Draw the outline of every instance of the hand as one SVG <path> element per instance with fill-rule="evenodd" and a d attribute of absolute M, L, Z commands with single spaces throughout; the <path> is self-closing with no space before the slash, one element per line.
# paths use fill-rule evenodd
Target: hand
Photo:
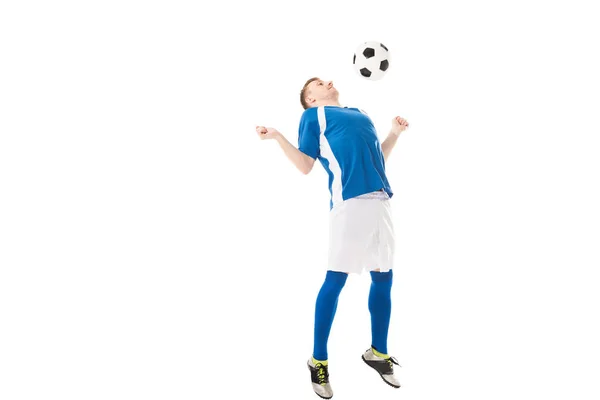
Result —
<path fill-rule="evenodd" d="M 256 126 L 256 131 L 261 140 L 270 139 L 274 139 L 278 137 L 281 133 L 275 129 L 273 128 L 269 128 L 262 126 Z"/>
<path fill-rule="evenodd" d="M 404 119 L 398 116 L 397 116 L 393 118 L 392 122 L 392 126 L 391 133 L 398 135 L 402 132 L 409 127 L 409 126 L 408 122 Z"/>

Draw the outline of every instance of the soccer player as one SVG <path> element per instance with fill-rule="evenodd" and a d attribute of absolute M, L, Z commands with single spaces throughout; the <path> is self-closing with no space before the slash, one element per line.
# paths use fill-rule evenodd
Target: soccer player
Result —
<path fill-rule="evenodd" d="M 393 117 L 391 129 L 386 139 L 381 144 L 372 120 L 361 109 L 342 106 L 339 102 L 339 93 L 332 83 L 315 77 L 306 81 L 300 93 L 300 101 L 304 109 L 299 125 L 298 147 L 293 146 L 277 129 L 257 125 L 256 131 L 261 139 L 275 139 L 287 157 L 302 173 L 309 174 L 317 158 L 328 174 L 330 197 L 328 262 L 324 281 L 316 298 L 313 353 L 308 362 L 313 390 L 320 398 L 329 399 L 334 395 L 329 378 L 327 345 L 340 294 L 350 273 L 358 274 L 368 270 L 372 281 L 368 298 L 368 307 L 371 317 L 372 342 L 370 348 L 361 356 L 365 363 L 377 371 L 386 383 L 395 388 L 401 387 L 394 373 L 394 364 L 398 365 L 397 360 L 388 354 L 387 343 L 391 312 L 391 293 L 395 242 L 390 200 L 393 194 L 385 172 L 385 164 L 401 132 L 408 128 L 408 121 L 399 117 Z"/>

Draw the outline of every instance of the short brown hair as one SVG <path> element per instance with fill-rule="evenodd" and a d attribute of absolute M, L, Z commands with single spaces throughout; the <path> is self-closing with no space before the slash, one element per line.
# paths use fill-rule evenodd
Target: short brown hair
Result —
<path fill-rule="evenodd" d="M 314 81 L 320 79 L 317 77 L 312 77 L 306 81 L 300 93 L 300 101 L 302 105 L 305 110 L 309 108 L 309 106 L 306 102 L 305 98 L 306 96 L 306 92 L 309 84 Z"/>

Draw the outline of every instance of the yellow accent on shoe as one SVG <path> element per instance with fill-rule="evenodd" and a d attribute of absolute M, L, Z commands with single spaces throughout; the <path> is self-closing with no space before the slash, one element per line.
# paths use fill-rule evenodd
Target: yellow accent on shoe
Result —
<path fill-rule="evenodd" d="M 373 353 L 377 356 L 381 358 L 387 359 L 388 357 L 389 359 L 389 355 L 387 354 L 381 353 L 376 350 L 377 349 L 372 348 Z"/>
<path fill-rule="evenodd" d="M 315 366 L 317 363 L 321 363 L 323 366 L 327 366 L 328 365 L 328 361 L 326 360 L 323 361 L 315 359 L 316 358 L 312 357 L 312 361 Z"/>

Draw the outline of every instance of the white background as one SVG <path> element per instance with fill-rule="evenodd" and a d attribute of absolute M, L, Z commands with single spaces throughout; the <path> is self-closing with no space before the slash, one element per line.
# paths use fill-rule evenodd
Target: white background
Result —
<path fill-rule="evenodd" d="M 368 275 L 350 277 L 342 293 L 329 344 L 331 378 L 336 399 L 392 398 L 417 399 L 600 399 L 599 290 L 599 156 L 600 64 L 597 58 L 600 29 L 590 1 L 510 1 L 316 2 L 207 2 L 123 1 L 91 2 L 2 1 L 0 13 L 0 399 L 202 399 L 215 398 L 314 399 L 305 362 L 311 354 L 314 302 L 326 269 L 328 196 L 326 176 L 319 163 L 308 177 L 298 173 L 273 141 L 260 141 L 253 130 L 256 125 L 276 126 L 295 144 L 301 109 L 298 93 L 305 80 L 315 75 L 335 82 L 343 104 L 366 109 L 384 138 L 395 114 L 407 118 L 412 127 L 401 135 L 388 163 L 399 247 L 395 272 L 389 351 L 400 360 L 402 389 L 391 389 L 359 359 L 369 344 Z M 392 60 L 387 77 L 377 82 L 362 80 L 350 66 L 354 48 L 365 40 L 380 40 L 390 49 Z"/>

